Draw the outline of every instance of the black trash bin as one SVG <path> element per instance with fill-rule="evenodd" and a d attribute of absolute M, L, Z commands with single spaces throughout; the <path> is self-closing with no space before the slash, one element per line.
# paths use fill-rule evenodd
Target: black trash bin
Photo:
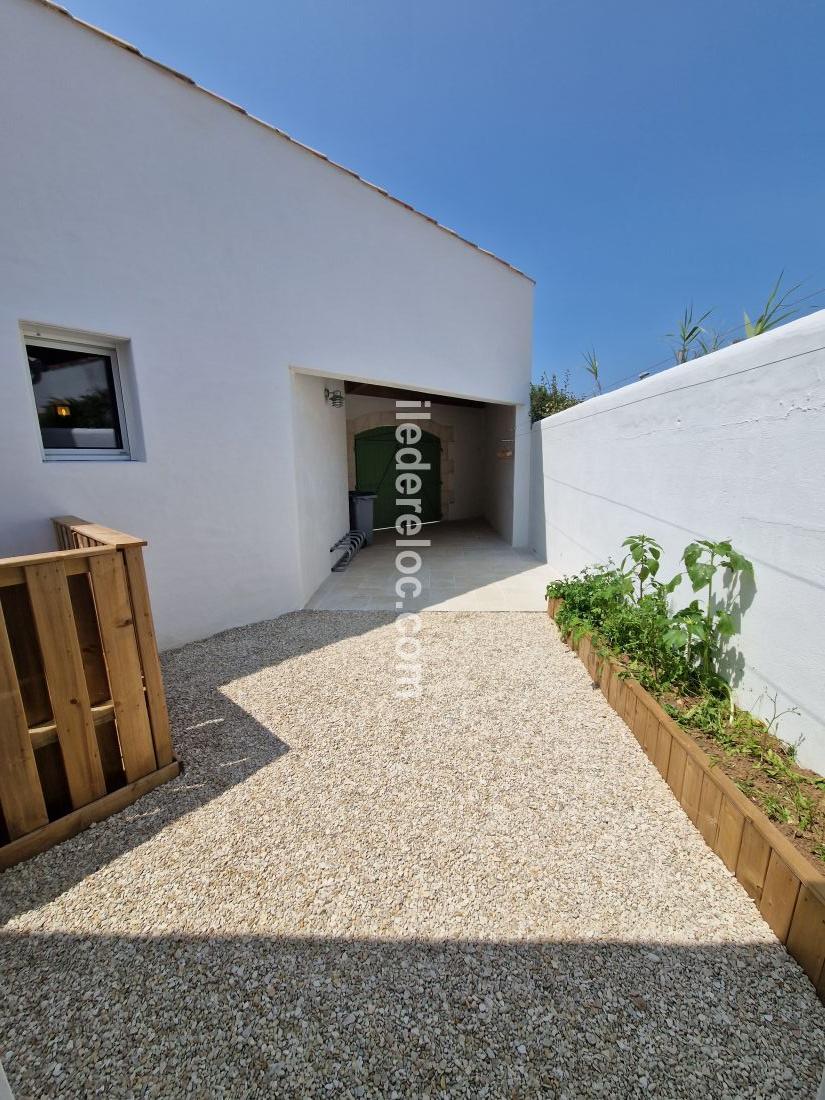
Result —
<path fill-rule="evenodd" d="M 374 525 L 374 503 L 377 494 L 373 492 L 366 492 L 355 490 L 349 492 L 350 524 L 351 529 L 364 532 L 366 545 L 371 545 L 373 541 Z"/>

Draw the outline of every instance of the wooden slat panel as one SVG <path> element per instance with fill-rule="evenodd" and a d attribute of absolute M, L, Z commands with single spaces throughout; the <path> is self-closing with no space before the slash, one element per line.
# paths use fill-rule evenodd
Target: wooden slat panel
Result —
<path fill-rule="evenodd" d="M 74 616 L 83 662 L 90 702 L 93 708 L 111 699 L 111 695 L 98 624 L 96 610 L 88 575 L 79 575 L 69 578 L 69 586 Z"/>
<path fill-rule="evenodd" d="M 736 875 L 748 894 L 758 903 L 761 899 L 771 852 L 771 847 L 751 820 L 745 819 L 740 850 L 736 868 Z"/>
<path fill-rule="evenodd" d="M 672 737 L 668 729 L 661 723 L 659 723 L 657 740 L 654 758 L 654 762 L 662 777 L 666 779 L 668 772 L 669 762 L 671 751 Z"/>
<path fill-rule="evenodd" d="M 96 547 L 92 550 L 59 551 L 59 555 L 79 555 L 74 557 L 66 557 L 64 564 L 64 571 L 67 576 L 82 574 L 88 572 L 88 553 L 106 552 L 106 547 Z M 25 566 L 21 565 L 7 567 L 5 563 L 12 559 L 4 559 L 0 571 L 0 589 L 16 585 L 25 586 Z M 60 560 L 58 553 L 42 556 L 54 560 Z M 26 559 L 27 562 L 34 563 L 32 559 Z"/>
<path fill-rule="evenodd" d="M 635 682 L 629 679 L 625 681 L 625 698 L 624 717 L 626 724 L 632 728 L 635 717 L 636 710 L 639 705 L 639 699 L 635 689 Z"/>
<path fill-rule="evenodd" d="M 53 820 L 71 811 L 72 804 L 60 747 L 55 738 L 54 742 L 39 748 L 35 747 L 35 757 L 40 781 L 48 814 L 49 820 Z"/>
<path fill-rule="evenodd" d="M 0 610 L 0 801 L 9 836 L 13 840 L 45 825 L 48 817 L 24 710 L 4 617 Z"/>
<path fill-rule="evenodd" d="M 112 792 L 127 784 L 115 721 L 111 718 L 103 723 L 96 723 L 96 732 L 103 770 L 106 783 L 107 792 Z"/>
<path fill-rule="evenodd" d="M 58 741 L 56 724 L 52 721 L 28 728 L 34 749 L 36 749 Z M 91 712 L 92 720 L 96 728 L 111 721 L 114 714 L 114 708 L 111 699 L 106 702 L 91 706 Z"/>
<path fill-rule="evenodd" d="M 63 548 L 69 549 L 78 545 L 75 539 L 73 528 L 76 526 L 85 524 L 86 521 L 74 515 L 64 515 L 66 516 L 53 517 L 52 522 L 59 545 Z"/>
<path fill-rule="evenodd" d="M 623 711 L 622 716 L 625 722 L 631 729 L 635 720 L 635 715 L 637 704 L 637 698 L 634 692 L 625 684 L 625 691 Z"/>
<path fill-rule="evenodd" d="M 75 532 L 90 545 L 101 545 L 116 548 L 122 548 L 128 546 L 142 547 L 146 545 L 146 540 L 97 524 L 85 524 Z"/>
<path fill-rule="evenodd" d="M 817 985 L 825 959 L 825 904 L 806 887 L 802 886 L 792 918 L 786 942 L 788 950 L 801 965 L 812 982 Z"/>
<path fill-rule="evenodd" d="M 157 768 L 155 754 L 143 688 L 141 668 L 123 562 L 119 552 L 90 560 L 90 573 L 101 637 L 106 663 L 125 774 L 128 782 L 133 782 Z"/>
<path fill-rule="evenodd" d="M 29 596 L 26 587 L 21 585 L 0 589 L 0 600 L 5 618 L 27 722 L 30 727 L 52 720 L 52 711 Z"/>
<path fill-rule="evenodd" d="M 92 824 L 120 811 L 151 790 L 176 777 L 180 771 L 180 765 L 177 761 L 84 807 L 74 811 L 36 831 L 0 848 L 0 870 L 10 867 L 75 835 Z"/>
<path fill-rule="evenodd" d="M 698 818 L 701 793 L 704 774 L 702 769 L 698 762 L 689 756 L 686 762 L 683 784 L 680 800 L 682 806 L 690 819 L 695 823 Z"/>
<path fill-rule="evenodd" d="M 609 704 L 610 694 L 610 686 L 612 682 L 613 673 L 611 664 L 609 659 L 605 658 L 602 662 L 601 673 L 599 683 L 600 689 L 605 699 Z"/>
<path fill-rule="evenodd" d="M 594 669 L 594 679 L 596 684 L 600 686 L 604 668 L 607 662 L 604 654 L 596 654 Z"/>
<path fill-rule="evenodd" d="M 787 937 L 800 886 L 798 878 L 792 873 L 776 851 L 771 851 L 759 908 L 762 915 L 780 941 L 784 943 Z"/>
<path fill-rule="evenodd" d="M 658 740 L 658 731 L 659 723 L 658 719 L 653 711 L 648 709 L 643 745 L 642 746 L 646 754 L 651 761 L 654 759 Z"/>
<path fill-rule="evenodd" d="M 91 707 L 91 719 L 94 723 L 100 752 L 100 763 L 106 783 L 106 791 L 113 791 L 122 786 L 127 780 L 123 771 L 123 762 L 120 755 L 120 743 L 118 739 L 118 731 L 114 722 L 114 704 L 110 702 Z M 48 745 L 57 745 L 57 727 L 51 722 L 43 726 L 37 726 L 29 730 L 32 740 L 32 747 L 36 753 L 38 749 L 44 749 Z M 43 780 L 43 773 L 41 768 L 41 783 Z M 56 755 L 59 761 L 59 749 Z"/>
<path fill-rule="evenodd" d="M 718 829 L 721 800 L 721 792 L 710 774 L 705 774 L 703 781 L 698 816 L 696 824 L 709 847 L 714 848 Z"/>
<path fill-rule="evenodd" d="M 59 742 L 73 804 L 76 809 L 105 794 L 105 783 L 92 719 L 88 693 L 66 575 L 59 559 L 27 566 L 25 572 Z"/>
<path fill-rule="evenodd" d="M 158 767 L 171 763 L 174 759 L 167 706 L 146 577 L 141 547 L 132 546 L 121 551 L 124 559 L 145 686 L 147 702 Z"/>
<path fill-rule="evenodd" d="M 624 680 L 617 676 L 617 684 L 615 709 L 620 718 L 624 720 L 627 691 Z"/>
<path fill-rule="evenodd" d="M 608 704 L 619 714 L 619 702 L 621 695 L 622 685 L 617 671 L 612 668 L 608 692 Z"/>
<path fill-rule="evenodd" d="M 715 850 L 730 871 L 736 873 L 745 822 L 744 814 L 733 804 L 731 800 L 723 796 L 719 812 L 719 826 L 715 846 Z"/>
<path fill-rule="evenodd" d="M 112 702 L 91 709 L 106 787 L 110 792 L 126 783 L 116 727 L 113 718 L 114 710 Z M 38 751 L 52 745 L 57 747 L 57 733 L 54 724 L 30 729 L 32 746 L 37 756 L 41 782 L 45 783 L 41 761 L 45 759 Z M 65 787 L 65 781 L 59 749 L 56 757 L 62 777 L 49 776 L 49 791 L 56 786 L 62 791 Z M 62 812 L 72 807 L 66 796 L 66 806 Z M 51 804 L 47 795 L 47 807 Z M 55 817 L 54 813 L 50 812 L 50 817 Z"/>
<path fill-rule="evenodd" d="M 61 550 L 32 555 L 0 559 L 0 587 L 25 583 L 25 567 L 41 564 L 61 563 L 66 576 L 88 571 L 88 563 L 90 556 L 107 553 L 107 547 L 94 547 L 86 549 Z"/>
<path fill-rule="evenodd" d="M 685 748 L 672 737 L 672 742 L 667 777 L 667 782 L 676 798 L 680 800 L 684 778 L 687 756 Z"/>
<path fill-rule="evenodd" d="M 644 700 L 637 696 L 636 706 L 633 719 L 631 726 L 632 731 L 637 741 L 642 745 L 644 741 L 648 718 L 648 710 Z"/>
<path fill-rule="evenodd" d="M 587 670 L 592 682 L 597 682 L 598 677 L 597 673 L 598 663 L 598 654 L 591 640 L 591 646 L 587 664 Z"/>
<path fill-rule="evenodd" d="M 76 516 L 52 517 L 59 544 L 64 545 L 63 540 L 70 546 L 93 546 L 97 545 L 118 548 L 126 546 L 145 546 L 147 541 L 99 524 L 91 523 Z"/>

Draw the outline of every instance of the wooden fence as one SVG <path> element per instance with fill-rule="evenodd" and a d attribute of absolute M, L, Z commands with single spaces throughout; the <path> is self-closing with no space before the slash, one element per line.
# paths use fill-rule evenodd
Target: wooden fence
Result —
<path fill-rule="evenodd" d="M 168 717 L 142 555 L 144 541 L 70 516 L 54 520 L 60 551 L 0 560 L 0 868 L 11 866 L 119 810 L 180 771 L 172 749 Z"/>

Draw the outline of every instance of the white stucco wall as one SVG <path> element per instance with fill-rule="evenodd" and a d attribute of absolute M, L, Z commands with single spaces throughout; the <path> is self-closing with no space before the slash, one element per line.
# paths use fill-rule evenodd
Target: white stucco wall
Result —
<path fill-rule="evenodd" d="M 293 379 L 293 399 L 295 434 L 296 480 L 296 507 L 300 551 L 299 560 L 301 575 L 300 606 L 304 604 L 329 575 L 331 568 L 343 551 L 330 552 L 330 547 L 349 530 L 346 418 L 344 408 L 335 408 L 324 400 L 324 388 L 330 386 L 329 381 L 296 373 Z"/>
<path fill-rule="evenodd" d="M 513 542 L 514 502 L 514 475 L 515 457 L 507 459 L 498 458 L 496 453 L 502 440 L 511 440 L 515 449 L 515 409 L 511 406 L 491 406 L 486 411 L 486 434 L 487 438 L 484 457 L 485 489 L 483 504 L 483 514 L 492 527 L 509 542 Z"/>
<path fill-rule="evenodd" d="M 744 705 L 769 716 L 772 708 L 765 695 L 777 695 L 780 708 L 795 706 L 802 713 L 783 717 L 779 732 L 788 742 L 802 738 L 800 760 L 825 773 L 825 383 L 825 310 L 783 327 L 598 398 L 544 420 L 533 428 L 533 478 L 531 490 L 531 544 L 561 575 L 619 555 L 623 538 L 642 532 L 656 537 L 667 550 L 663 571 L 666 577 L 677 571 L 682 548 L 695 538 L 727 538 L 754 562 L 756 589 L 735 643 L 746 661 L 737 695 Z M 691 595 L 687 587 L 676 596 L 687 602 Z"/>
<path fill-rule="evenodd" d="M 74 513 L 148 538 L 147 564 L 160 641 L 165 647 L 300 606 L 306 586 L 298 521 L 295 404 L 290 366 L 328 377 L 384 382 L 497 401 L 525 402 L 531 365 L 532 283 L 354 178 L 189 85 L 33 0 L 6 0 L 0 7 L 0 147 L 5 149 L 0 194 L 0 554 L 32 552 L 52 547 L 49 515 Z M 24 320 L 121 338 L 131 357 L 144 461 L 43 463 L 19 325 Z"/>

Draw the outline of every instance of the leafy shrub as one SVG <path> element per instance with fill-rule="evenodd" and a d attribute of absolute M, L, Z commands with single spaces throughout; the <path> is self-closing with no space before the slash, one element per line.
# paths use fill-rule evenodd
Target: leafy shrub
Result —
<path fill-rule="evenodd" d="M 580 403 L 584 398 L 573 393 L 570 388 L 569 371 L 565 374 L 560 383 L 555 372 L 548 378 L 546 371 L 538 382 L 531 382 L 530 389 L 530 407 L 531 423 L 535 422 Z"/>
<path fill-rule="evenodd" d="M 645 686 L 655 684 L 660 689 L 694 692 L 708 691 L 722 698 L 729 697 L 729 687 L 718 670 L 726 643 L 735 631 L 734 616 L 739 577 L 753 574 L 753 565 L 728 542 L 697 541 L 686 547 L 681 560 L 695 592 L 702 592 L 704 603 L 698 599 L 672 613 L 669 600 L 684 576 L 680 572 L 665 583 L 658 579 L 662 547 L 647 535 L 629 536 L 623 543 L 627 553 L 620 566 L 599 566 L 548 585 L 547 596 L 565 600 L 558 617 L 560 627 L 576 636 L 595 629 L 609 647 L 627 656 Z M 718 600 L 713 588 L 721 573 L 726 581 L 727 597 L 723 603 Z"/>
<path fill-rule="evenodd" d="M 726 541 L 699 540 L 686 546 L 682 556 L 684 570 L 666 582 L 659 579 L 662 547 L 647 535 L 636 535 L 624 540 L 626 555 L 620 564 L 596 565 L 547 586 L 547 597 L 564 600 L 555 615 L 560 629 L 576 643 L 587 633 L 598 653 L 620 656 L 631 673 L 658 698 L 665 711 L 691 734 L 712 740 L 728 760 L 735 760 L 746 770 L 732 772 L 742 791 L 793 837 L 804 837 L 807 851 L 825 862 L 825 778 L 801 770 L 795 762 L 795 747 L 782 743 L 774 734 L 780 714 L 773 697 L 773 717 L 765 722 L 733 705 L 730 686 L 720 671 L 721 661 L 735 627 L 743 577 L 753 577 L 753 565 Z M 686 574 L 697 597 L 678 610 L 671 609 L 672 596 Z"/>

